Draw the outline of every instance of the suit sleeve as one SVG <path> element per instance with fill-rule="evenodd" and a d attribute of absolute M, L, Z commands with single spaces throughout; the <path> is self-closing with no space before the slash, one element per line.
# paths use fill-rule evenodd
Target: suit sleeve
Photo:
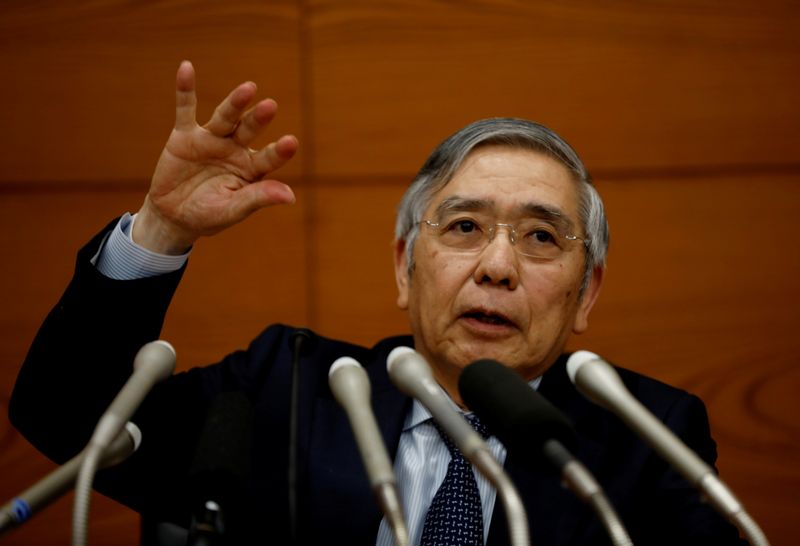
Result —
<path fill-rule="evenodd" d="M 116 219 L 79 252 L 73 277 L 62 297 L 49 313 L 34 340 L 18 375 L 9 407 L 10 420 L 32 444 L 57 462 L 62 462 L 77 453 L 88 440 L 98 415 L 105 409 L 131 373 L 133 358 L 143 344 L 158 338 L 166 311 L 183 271 L 151 278 L 132 281 L 120 281 L 109 279 L 98 272 L 91 261 L 108 232 L 116 223 Z"/>

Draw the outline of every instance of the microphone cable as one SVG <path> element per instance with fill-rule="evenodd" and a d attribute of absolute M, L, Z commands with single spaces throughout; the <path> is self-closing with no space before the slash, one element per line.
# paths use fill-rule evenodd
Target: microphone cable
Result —
<path fill-rule="evenodd" d="M 287 475 L 288 497 L 288 506 L 290 525 L 290 536 L 292 544 L 297 544 L 297 474 L 298 416 L 300 365 L 300 357 L 308 353 L 314 338 L 313 332 L 305 328 L 300 328 L 289 334 L 289 343 L 292 350 L 292 367 L 290 401 L 289 431 Z"/>

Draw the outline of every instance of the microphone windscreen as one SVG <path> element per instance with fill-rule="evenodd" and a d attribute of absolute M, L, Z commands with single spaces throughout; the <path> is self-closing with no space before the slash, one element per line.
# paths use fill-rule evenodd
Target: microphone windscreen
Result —
<path fill-rule="evenodd" d="M 191 492 L 195 502 L 202 503 L 211 500 L 223 505 L 237 502 L 240 498 L 250 473 L 253 429 L 253 405 L 242 391 L 230 391 L 217 394 L 209 407 L 190 470 Z"/>
<path fill-rule="evenodd" d="M 571 451 L 575 443 L 575 434 L 571 423 L 561 412 L 512 370 L 493 360 L 486 359 L 474 362 L 463 369 L 459 379 L 459 390 L 464 402 L 505 446 L 510 453 L 519 454 L 533 462 L 547 459 L 543 455 L 543 445 L 549 440 L 555 439 Z"/>

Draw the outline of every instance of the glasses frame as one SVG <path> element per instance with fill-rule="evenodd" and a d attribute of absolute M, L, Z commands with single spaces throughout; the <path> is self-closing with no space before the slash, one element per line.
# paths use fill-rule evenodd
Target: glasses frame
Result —
<path fill-rule="evenodd" d="M 517 230 L 515 224 L 505 223 L 495 223 L 485 226 L 477 220 L 473 218 L 464 218 L 480 226 L 481 229 L 486 229 L 487 234 L 484 245 L 474 250 L 464 249 L 455 247 L 442 243 L 446 247 L 458 251 L 466 253 L 479 253 L 486 249 L 493 241 L 496 235 L 498 227 L 502 227 L 507 229 L 509 240 L 516 253 L 522 256 L 539 260 L 551 261 L 557 259 L 524 253 L 517 244 Z M 554 229 L 555 235 L 570 242 L 575 242 L 579 241 L 583 243 L 584 248 L 588 250 L 591 239 L 579 237 L 572 234 L 560 234 Z M 432 220 L 429 219 L 418 222 L 418 224 L 424 224 L 433 229 L 437 236 L 437 239 L 441 239 L 441 222 L 435 222 Z"/>

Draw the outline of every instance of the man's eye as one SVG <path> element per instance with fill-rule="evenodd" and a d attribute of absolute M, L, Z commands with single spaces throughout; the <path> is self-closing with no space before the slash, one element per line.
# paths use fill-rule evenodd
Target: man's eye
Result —
<path fill-rule="evenodd" d="M 449 224 L 448 231 L 459 233 L 467 234 L 472 233 L 479 231 L 479 225 L 475 221 L 467 219 L 460 219 L 462 220 L 457 220 Z"/>
<path fill-rule="evenodd" d="M 556 243 L 556 238 L 554 234 L 550 231 L 545 229 L 536 229 L 528 233 L 527 238 L 532 242 L 536 244 L 552 244 Z"/>

